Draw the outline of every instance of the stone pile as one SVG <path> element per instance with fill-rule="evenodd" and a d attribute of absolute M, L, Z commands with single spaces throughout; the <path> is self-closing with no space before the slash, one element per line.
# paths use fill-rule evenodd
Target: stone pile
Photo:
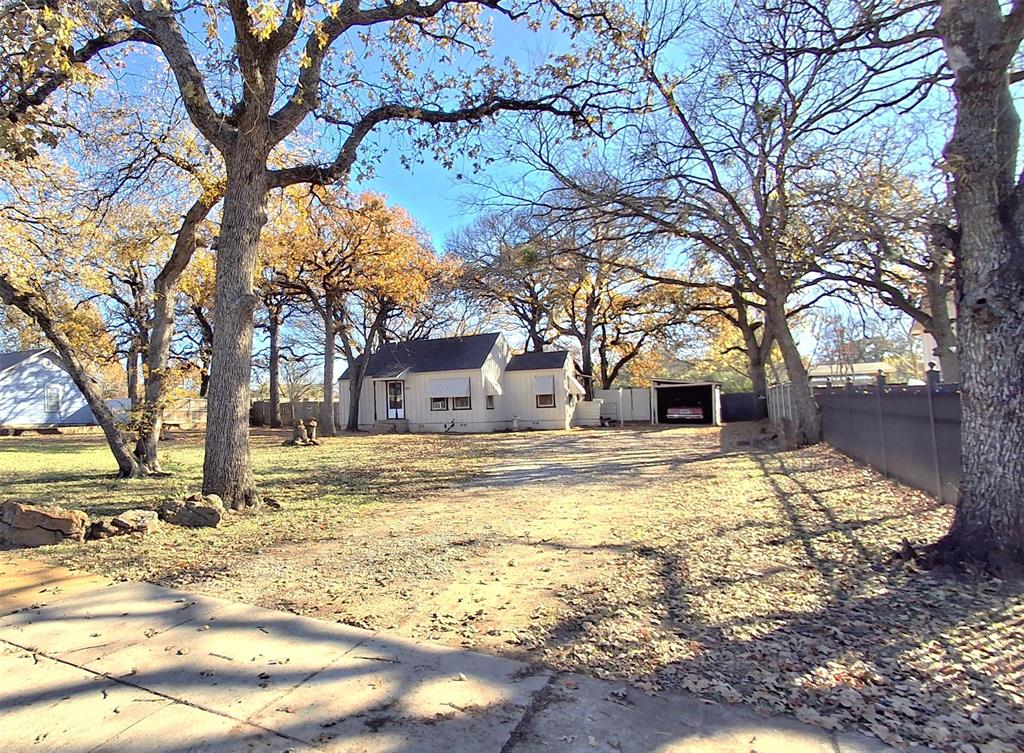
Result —
<path fill-rule="evenodd" d="M 66 540 L 83 542 L 89 525 L 89 518 L 85 512 L 53 506 L 40 506 L 9 500 L 0 504 L 0 544 L 15 547 L 34 547 L 56 544 Z"/>
<path fill-rule="evenodd" d="M 167 500 L 163 502 L 159 511 L 160 519 L 173 524 L 188 527 L 218 527 L 225 513 L 225 509 L 222 499 L 217 495 L 213 494 L 205 495 L 195 494 L 183 500 Z"/>
<path fill-rule="evenodd" d="M 109 520 L 96 520 L 89 527 L 86 538 L 90 540 L 98 540 L 120 535 L 135 533 L 151 533 L 161 524 L 155 511 L 139 509 L 132 509 L 124 512 Z"/>

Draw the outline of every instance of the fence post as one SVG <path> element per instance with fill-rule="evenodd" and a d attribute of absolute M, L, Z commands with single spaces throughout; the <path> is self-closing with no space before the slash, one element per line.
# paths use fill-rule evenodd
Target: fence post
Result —
<path fill-rule="evenodd" d="M 882 457 L 883 474 L 888 478 L 888 468 L 884 424 L 884 417 L 882 407 L 882 398 L 886 383 L 886 377 L 880 368 L 876 378 L 876 402 L 879 430 L 880 446 Z"/>
<path fill-rule="evenodd" d="M 938 454 L 937 437 L 933 399 L 934 392 L 940 384 L 940 373 L 935 368 L 936 364 L 929 361 L 929 368 L 926 374 L 926 387 L 930 434 L 932 446 L 932 455 L 936 486 L 936 501 L 943 503 L 943 481 L 941 467 Z"/>
<path fill-rule="evenodd" d="M 853 378 L 847 377 L 844 386 L 844 390 L 843 401 L 846 409 L 847 417 L 847 427 L 853 427 L 852 410 L 851 406 L 853 399 Z M 859 458 L 863 461 L 865 458 Z M 842 435 L 840 432 L 840 438 Z"/>

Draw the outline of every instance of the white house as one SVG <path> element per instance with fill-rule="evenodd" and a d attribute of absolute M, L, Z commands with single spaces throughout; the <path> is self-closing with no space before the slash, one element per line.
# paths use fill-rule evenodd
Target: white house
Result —
<path fill-rule="evenodd" d="M 576 377 L 574 363 L 568 350 L 515 354 L 500 333 L 392 343 L 371 354 L 360 398 L 359 428 L 382 427 L 387 430 L 422 432 L 487 432 L 511 429 L 569 429 L 577 402 L 586 392 Z M 348 369 L 338 381 L 341 420 L 347 419 L 349 400 Z"/>
<path fill-rule="evenodd" d="M 46 348 L 0 354 L 0 429 L 9 430 L 33 429 L 96 424 L 95 418 L 85 399 L 53 351 Z"/>

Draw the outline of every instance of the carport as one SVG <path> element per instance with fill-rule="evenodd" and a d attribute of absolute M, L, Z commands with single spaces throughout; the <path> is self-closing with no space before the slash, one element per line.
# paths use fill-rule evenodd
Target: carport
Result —
<path fill-rule="evenodd" d="M 691 382 L 667 379 L 653 379 L 651 386 L 652 424 L 721 425 L 721 384 L 714 382 Z"/>

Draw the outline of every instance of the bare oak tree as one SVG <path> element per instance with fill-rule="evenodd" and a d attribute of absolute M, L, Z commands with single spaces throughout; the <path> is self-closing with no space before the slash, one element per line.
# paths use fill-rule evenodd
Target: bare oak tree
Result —
<path fill-rule="evenodd" d="M 248 422 L 254 308 L 258 305 L 253 285 L 259 235 L 265 221 L 264 202 L 269 190 L 299 183 L 327 184 L 345 181 L 368 134 L 387 124 L 423 124 L 459 137 L 467 124 L 490 118 L 503 111 L 541 111 L 579 118 L 584 101 L 585 70 L 575 68 L 571 82 L 556 64 L 526 76 L 511 64 L 474 63 L 489 45 L 482 13 L 516 20 L 531 9 L 492 1 L 439 0 L 365 5 L 356 0 L 321 5 L 292 0 L 282 9 L 269 2 L 255 7 L 243 0 L 232 0 L 213 7 L 205 45 L 186 29 L 193 5 L 130 0 L 110 3 L 109 12 L 92 15 L 77 33 L 82 42 L 71 44 L 61 36 L 62 64 L 43 66 L 30 80 L 20 81 L 4 67 L 3 116 L 8 124 L 32 120 L 55 90 L 72 80 L 82 65 L 126 44 L 154 47 L 170 70 L 190 121 L 223 158 L 226 174 L 220 232 L 217 243 L 213 341 L 203 490 L 221 495 L 229 506 L 240 508 L 259 503 L 249 457 Z M 303 125 L 315 121 L 337 127 L 336 152 L 307 162 L 277 164 L 272 158 Z M 436 135 L 410 128 L 415 159 L 440 147 Z M 368 68 L 354 50 L 377 49 L 379 64 Z M 42 27 L 43 8 L 26 7 L 27 22 Z M 428 56 L 448 68 L 424 65 Z"/>

